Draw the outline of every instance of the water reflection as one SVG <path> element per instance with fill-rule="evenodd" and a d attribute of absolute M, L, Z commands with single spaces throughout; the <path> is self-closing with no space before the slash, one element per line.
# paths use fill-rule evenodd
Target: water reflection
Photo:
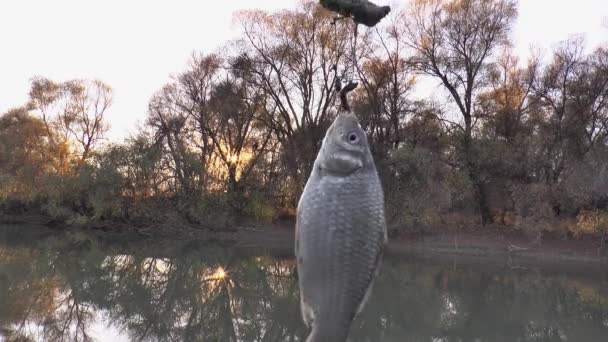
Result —
<path fill-rule="evenodd" d="M 80 235 L 31 239 L 15 232 L 3 234 L 0 238 L 0 338 L 11 341 L 302 341 L 307 332 L 300 318 L 295 268 L 289 253 L 290 247 L 270 253 L 253 249 L 240 249 L 188 242 L 150 241 L 112 242 Z M 503 267 L 457 266 L 415 261 L 392 256 L 387 258 L 371 300 L 353 328 L 351 341 L 423 341 L 428 342 L 483 341 L 603 341 L 608 334 L 608 279 L 607 274 L 588 272 L 566 276 L 564 272 L 551 272 L 535 270 L 513 270 Z"/>

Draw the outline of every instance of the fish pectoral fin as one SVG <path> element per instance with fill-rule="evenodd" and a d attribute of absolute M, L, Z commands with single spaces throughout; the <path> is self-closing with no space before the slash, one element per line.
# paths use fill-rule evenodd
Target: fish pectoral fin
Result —
<path fill-rule="evenodd" d="M 304 322 L 307 327 L 311 328 L 315 317 L 314 311 L 310 305 L 304 300 L 303 296 L 300 296 L 300 305 L 302 317 Z"/>
<path fill-rule="evenodd" d="M 384 239 L 381 245 L 380 250 L 376 256 L 374 264 L 374 268 L 365 293 L 363 298 L 356 312 L 355 317 L 357 317 L 361 313 L 369 299 L 376 279 L 379 277 L 380 271 L 384 256 L 384 252 L 388 244 L 388 240 Z"/>

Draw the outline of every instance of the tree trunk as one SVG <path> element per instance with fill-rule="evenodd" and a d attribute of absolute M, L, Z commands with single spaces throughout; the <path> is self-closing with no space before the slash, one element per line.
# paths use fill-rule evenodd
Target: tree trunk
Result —
<path fill-rule="evenodd" d="M 480 217 L 481 224 L 485 225 L 492 222 L 490 210 L 484 188 L 480 173 L 479 167 L 477 163 L 477 156 L 476 156 L 472 146 L 472 137 L 470 125 L 467 124 L 465 132 L 464 142 L 465 162 L 468 175 L 473 185 L 474 197 Z"/>

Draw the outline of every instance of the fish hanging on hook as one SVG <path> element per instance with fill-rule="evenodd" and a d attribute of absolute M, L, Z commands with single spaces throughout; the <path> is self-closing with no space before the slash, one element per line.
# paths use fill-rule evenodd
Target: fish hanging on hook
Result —
<path fill-rule="evenodd" d="M 345 17 L 352 17 L 355 23 L 364 25 L 369 27 L 373 27 L 385 17 L 391 11 L 390 6 L 379 6 L 367 0 L 320 0 L 320 4 L 327 9 L 331 11 L 336 12 Z"/>

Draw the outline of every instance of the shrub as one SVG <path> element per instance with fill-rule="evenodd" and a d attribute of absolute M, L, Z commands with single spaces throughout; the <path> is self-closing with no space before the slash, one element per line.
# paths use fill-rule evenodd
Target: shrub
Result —
<path fill-rule="evenodd" d="M 226 193 L 209 193 L 197 199 L 190 199 L 184 204 L 184 208 L 181 210 L 190 222 L 217 229 L 225 227 L 231 223 L 231 218 L 234 216 L 232 210 L 230 210 L 229 199 Z"/>
<path fill-rule="evenodd" d="M 248 199 L 243 211 L 245 215 L 259 221 L 267 223 L 271 222 L 275 219 L 277 215 L 277 211 L 271 203 L 264 198 L 261 194 L 256 193 Z"/>
<path fill-rule="evenodd" d="M 441 214 L 449 208 L 452 203 L 453 195 L 450 186 L 450 182 L 445 165 L 440 162 L 429 149 L 422 148 L 402 147 L 393 153 L 388 162 L 383 164 L 380 171 L 383 179 L 385 192 L 387 216 L 390 225 L 400 227 L 419 227 L 436 225 L 440 222 Z"/>
<path fill-rule="evenodd" d="M 604 233 L 608 228 L 608 211 L 604 210 L 599 210 L 596 209 L 592 210 L 581 210 L 577 217 L 576 225 L 571 227 L 571 231 L 576 238 L 582 235 L 595 235 L 599 233 Z"/>

